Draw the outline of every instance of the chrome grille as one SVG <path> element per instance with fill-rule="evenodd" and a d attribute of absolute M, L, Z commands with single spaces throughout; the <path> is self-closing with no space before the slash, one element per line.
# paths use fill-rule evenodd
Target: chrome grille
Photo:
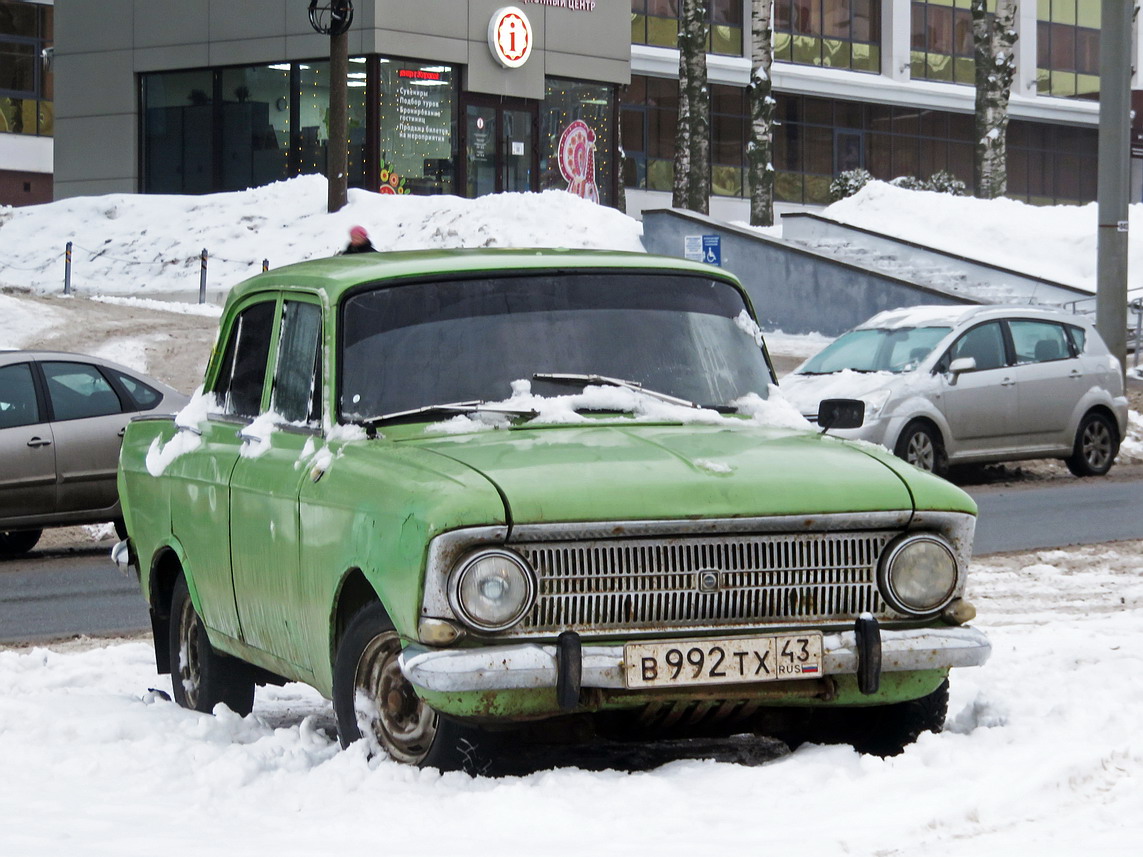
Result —
<path fill-rule="evenodd" d="M 742 535 L 700 538 L 607 540 L 588 542 L 525 543 L 513 546 L 536 568 L 538 584 L 536 605 L 514 633 L 572 630 L 591 635 L 670 628 L 749 628 L 767 624 L 815 624 L 850 621 L 864 611 L 883 619 L 897 616 L 881 598 L 876 585 L 877 564 L 883 549 L 896 532 L 843 532 L 839 533 Z"/>

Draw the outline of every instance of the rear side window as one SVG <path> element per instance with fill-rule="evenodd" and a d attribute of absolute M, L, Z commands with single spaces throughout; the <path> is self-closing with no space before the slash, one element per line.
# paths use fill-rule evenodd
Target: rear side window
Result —
<path fill-rule="evenodd" d="M 1072 356 L 1069 342 L 1063 325 L 1049 322 L 1026 320 L 1010 320 L 1009 327 L 1015 352 L 1017 364 L 1040 363 L 1069 358 Z"/>
<path fill-rule="evenodd" d="M 1082 327 L 1074 325 L 1068 325 L 1067 329 L 1071 336 L 1077 355 L 1084 353 L 1086 345 L 1086 331 Z"/>
<path fill-rule="evenodd" d="M 268 301 L 254 305 L 241 312 L 231 330 L 222 366 L 213 391 L 218 395 L 224 414 L 253 418 L 259 415 L 266 373 L 275 307 L 275 302 Z"/>
<path fill-rule="evenodd" d="M 20 363 L 12 365 L 0 367 L 0 429 L 42 423 L 30 363 Z"/>
<path fill-rule="evenodd" d="M 157 406 L 162 398 L 162 394 L 138 379 L 112 369 L 106 369 L 128 394 L 132 401 L 132 405 L 139 410 L 148 410 Z"/>
<path fill-rule="evenodd" d="M 54 420 L 63 421 L 115 414 L 123 412 L 123 405 L 110 383 L 94 365 L 70 362 L 45 362 L 40 363 L 45 378 Z"/>

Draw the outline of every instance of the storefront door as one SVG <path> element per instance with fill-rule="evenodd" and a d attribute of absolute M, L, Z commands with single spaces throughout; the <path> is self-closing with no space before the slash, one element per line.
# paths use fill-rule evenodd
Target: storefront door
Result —
<path fill-rule="evenodd" d="M 493 99 L 479 99 L 469 98 L 464 107 L 463 140 L 466 197 L 471 198 L 497 192 L 538 191 L 538 154 L 536 146 L 536 107 L 528 102 Z"/>

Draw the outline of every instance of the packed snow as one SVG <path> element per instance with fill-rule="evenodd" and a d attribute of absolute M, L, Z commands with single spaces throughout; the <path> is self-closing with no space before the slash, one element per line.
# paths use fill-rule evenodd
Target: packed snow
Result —
<path fill-rule="evenodd" d="M 1143 578 L 1139 573 L 1141 542 L 989 557 L 972 568 L 968 592 L 995 650 L 985 667 L 954 671 L 946 731 L 925 736 L 896 759 L 865 758 L 844 747 L 807 746 L 755 767 L 714 761 L 675 761 L 651 770 L 590 772 L 573 765 L 500 779 L 415 770 L 337 746 L 329 703 L 302 685 L 260 689 L 252 716 L 200 715 L 168 703 L 169 676 L 157 676 L 150 644 L 143 639 L 0 648 L 0 855 L 274 854 L 278 857 L 372 850 L 401 855 L 430 850 L 471 855 L 705 853 L 833 855 L 1134 855 L 1143 832 Z M 309 176 L 246 192 L 199 197 L 108 195 L 0 211 L 0 290 L 0 348 L 28 346 L 56 324 L 54 307 L 20 296 L 62 292 L 64 241 L 75 241 L 73 283 L 76 295 L 188 313 L 217 313 L 217 307 L 196 307 L 201 249 L 208 248 L 211 300 L 261 267 L 329 255 L 343 247 L 350 224 L 364 224 L 378 247 L 557 246 L 641 250 L 639 222 L 560 192 L 479 198 L 382 197 L 353 190 L 346 210 L 327 215 L 323 180 Z M 829 216 L 1078 285 L 1090 284 L 1095 260 L 1093 207 L 1037 209 L 1002 199 L 988 203 L 873 185 L 825 212 Z M 830 340 L 765 333 L 771 351 L 809 357 Z M 142 334 L 106 345 L 140 369 Z M 306 449 L 318 466 L 330 466 L 329 447 Z M 152 465 L 159 470 L 179 449 L 156 449 Z M 727 465 L 707 460 L 700 465 L 717 474 Z M 1143 434 L 1138 415 L 1132 414 L 1133 437 Z"/>

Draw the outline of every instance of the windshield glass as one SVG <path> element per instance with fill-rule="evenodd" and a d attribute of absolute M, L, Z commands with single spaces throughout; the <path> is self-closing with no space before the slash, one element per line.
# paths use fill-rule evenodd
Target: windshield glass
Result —
<path fill-rule="evenodd" d="M 771 378 L 759 344 L 735 322 L 745 307 L 740 293 L 730 285 L 697 276 L 626 271 L 578 273 L 539 273 L 381 287 L 353 295 L 344 302 L 340 368 L 341 412 L 346 420 L 363 420 L 435 404 L 473 400 L 498 401 L 510 397 L 512 382 L 542 373 L 583 373 L 630 380 L 652 390 L 708 406 L 723 406 L 751 392 L 765 397 Z M 553 396 L 569 394 L 568 385 L 538 379 L 531 384 L 533 393 Z"/>
<path fill-rule="evenodd" d="M 826 374 L 848 369 L 861 372 L 886 371 L 896 373 L 912 371 L 952 328 L 946 327 L 918 327 L 916 328 L 868 329 L 854 330 L 842 335 L 798 370 L 802 374 Z"/>

